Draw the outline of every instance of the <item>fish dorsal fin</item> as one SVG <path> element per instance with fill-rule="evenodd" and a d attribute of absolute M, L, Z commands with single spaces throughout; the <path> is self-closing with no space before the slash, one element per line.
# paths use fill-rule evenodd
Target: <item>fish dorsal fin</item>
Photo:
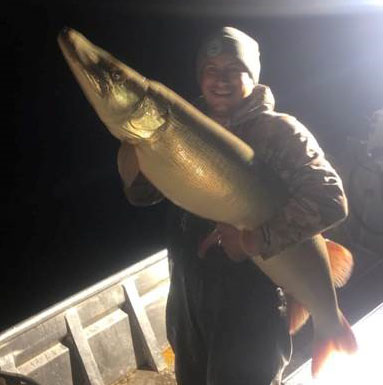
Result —
<path fill-rule="evenodd" d="M 331 269 L 331 274 L 334 285 L 338 288 L 344 286 L 348 281 L 351 275 L 353 267 L 353 258 L 351 252 L 341 245 L 337 243 L 330 240 L 326 239 L 326 244 L 329 256 L 329 260 Z"/>

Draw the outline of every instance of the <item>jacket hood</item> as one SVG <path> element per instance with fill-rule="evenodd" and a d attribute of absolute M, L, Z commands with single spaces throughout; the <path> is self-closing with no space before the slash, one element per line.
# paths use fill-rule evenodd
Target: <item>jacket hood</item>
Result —
<path fill-rule="evenodd" d="M 232 127 L 240 125 L 248 121 L 253 119 L 262 112 L 274 110 L 275 104 L 275 100 L 273 95 L 269 87 L 264 85 L 258 84 L 254 89 L 253 93 L 249 96 L 245 102 L 232 116 L 230 124 Z"/>

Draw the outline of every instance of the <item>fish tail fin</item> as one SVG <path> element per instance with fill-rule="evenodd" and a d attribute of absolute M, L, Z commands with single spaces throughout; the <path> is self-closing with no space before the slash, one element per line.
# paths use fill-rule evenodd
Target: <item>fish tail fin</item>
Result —
<path fill-rule="evenodd" d="M 335 287 L 341 287 L 345 285 L 349 279 L 351 275 L 353 267 L 353 258 L 351 252 L 341 245 L 333 241 L 326 239 L 326 245 L 329 256 L 329 261 L 331 270 L 331 274 Z M 295 334 L 307 321 L 310 315 L 307 309 L 293 297 L 287 294 L 286 295 L 289 330 L 291 335 Z"/>
<path fill-rule="evenodd" d="M 317 376 L 323 366 L 330 357 L 332 353 L 336 351 L 343 352 L 350 354 L 355 353 L 357 349 L 357 344 L 356 339 L 352 330 L 348 322 L 342 313 L 340 313 L 340 328 L 338 329 L 338 333 L 330 338 L 324 339 L 315 339 L 313 347 L 312 372 L 313 377 Z"/>
<path fill-rule="evenodd" d="M 351 275 L 353 267 L 353 258 L 351 252 L 341 245 L 333 241 L 326 239 L 326 245 L 329 256 L 329 263 L 330 263 L 332 279 L 334 284 L 337 288 L 341 287 L 345 285 L 349 279 Z"/>
<path fill-rule="evenodd" d="M 286 294 L 287 310 L 287 314 L 289 329 L 289 333 L 292 335 L 296 333 L 307 321 L 310 315 L 308 311 L 302 304 L 297 301 L 290 295 Z"/>

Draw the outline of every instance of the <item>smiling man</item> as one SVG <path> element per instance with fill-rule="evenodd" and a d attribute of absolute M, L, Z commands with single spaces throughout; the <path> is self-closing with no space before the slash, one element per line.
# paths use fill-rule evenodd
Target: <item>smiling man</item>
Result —
<path fill-rule="evenodd" d="M 225 53 L 218 56 L 209 58 L 203 67 L 201 77 L 201 89 L 211 117 L 223 125 L 227 125 L 230 117 L 234 112 L 237 106 L 241 104 L 243 100 L 250 96 L 253 91 L 255 84 L 247 69 L 241 61 L 229 54 Z"/>
<path fill-rule="evenodd" d="M 269 88 L 258 83 L 260 70 L 259 49 L 256 41 L 236 28 L 224 27 L 208 38 L 199 51 L 197 59 L 197 77 L 203 94 L 199 104 L 201 110 L 246 142 L 255 150 L 255 163 L 260 164 L 270 177 L 279 179 L 287 190 L 289 199 L 275 216 L 254 231 L 241 232 L 231 226 L 206 220 L 173 206 L 169 212 L 168 252 L 171 269 L 171 283 L 167 307 L 167 328 L 168 338 L 175 353 L 175 368 L 178 385 L 261 385 L 280 384 L 283 371 L 290 358 L 291 344 L 285 312 L 284 294 L 248 258 L 252 255 L 260 255 L 264 258 L 271 258 L 285 249 L 324 231 L 344 219 L 347 213 L 347 205 L 340 178 L 328 162 L 312 134 L 294 118 L 274 111 L 274 98 Z M 127 197 L 133 205 L 146 205 L 158 202 L 163 197 L 139 171 L 133 148 L 123 142 L 118 155 L 118 164 Z M 219 234 L 219 241 L 210 248 L 203 246 L 212 231 Z"/>
<path fill-rule="evenodd" d="M 199 80 L 202 93 L 211 116 L 222 124 L 234 113 L 236 108 L 253 92 L 255 86 L 258 82 L 260 67 L 258 45 L 256 41 L 240 31 L 229 27 L 224 27 L 221 32 L 207 40 L 198 53 L 197 62 L 197 76 Z"/>

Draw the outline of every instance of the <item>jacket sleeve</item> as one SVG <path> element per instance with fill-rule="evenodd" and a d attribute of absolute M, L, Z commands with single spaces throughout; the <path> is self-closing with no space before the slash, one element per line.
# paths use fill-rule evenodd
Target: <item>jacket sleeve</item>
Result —
<path fill-rule="evenodd" d="M 161 201 L 164 197 L 160 191 L 156 189 L 140 171 L 138 162 L 133 145 L 126 143 L 122 143 L 119 149 L 117 159 L 118 170 L 122 180 L 124 193 L 130 203 L 135 206 L 147 206 L 155 204 Z"/>
<path fill-rule="evenodd" d="M 334 169 L 326 159 L 324 153 L 311 133 L 293 117 L 286 115 L 276 116 L 266 124 L 268 133 L 267 138 L 263 143 L 263 159 L 279 176 L 285 184 L 289 193 L 288 201 L 270 220 L 263 224 L 262 229 L 265 242 L 260 254 L 264 259 L 277 254 L 286 248 L 309 238 L 334 226 L 346 218 L 348 213 L 347 201 L 341 179 Z"/>

